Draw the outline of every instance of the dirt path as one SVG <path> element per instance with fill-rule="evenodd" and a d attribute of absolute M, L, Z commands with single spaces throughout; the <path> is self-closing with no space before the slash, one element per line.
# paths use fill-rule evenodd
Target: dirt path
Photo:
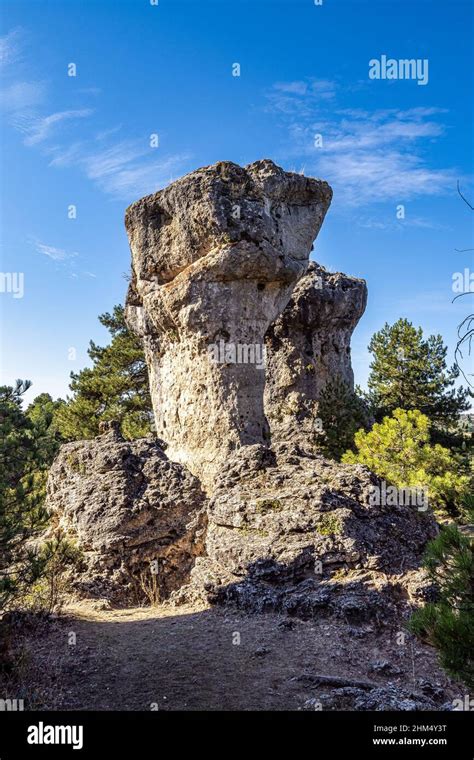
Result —
<path fill-rule="evenodd" d="M 291 620 L 275 615 L 249 616 L 220 609 L 172 608 L 167 607 L 105 611 L 97 611 L 90 605 L 85 604 L 68 609 L 66 618 L 56 622 L 41 639 L 29 642 L 26 709 L 149 710 L 298 710 L 309 698 L 316 698 L 319 693 L 304 674 L 322 674 L 368 681 L 384 686 L 389 681 L 418 691 L 426 679 L 436 687 L 441 687 L 447 696 L 457 695 L 437 666 L 433 650 L 410 643 L 405 646 L 396 644 L 396 631 L 375 634 L 370 625 L 356 630 L 344 624 L 325 621 L 307 622 Z M 387 673 L 374 672 L 373 663 L 390 661 L 391 667 Z"/>

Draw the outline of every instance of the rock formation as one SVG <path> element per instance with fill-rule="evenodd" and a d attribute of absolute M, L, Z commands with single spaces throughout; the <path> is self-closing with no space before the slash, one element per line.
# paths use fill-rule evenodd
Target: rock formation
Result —
<path fill-rule="evenodd" d="M 329 462 L 306 446 L 305 422 L 314 414 L 320 392 L 330 377 L 339 376 L 351 385 L 350 336 L 366 306 L 366 283 L 307 262 L 310 249 L 330 203 L 331 191 L 326 183 L 282 171 L 268 160 L 244 168 L 225 162 L 193 172 L 164 190 L 136 202 L 127 210 L 126 222 L 133 258 L 133 275 L 127 299 L 127 322 L 143 338 L 159 439 L 128 442 L 110 425 L 97 440 L 65 444 L 51 470 L 47 500 L 60 525 L 77 536 L 86 556 L 79 583 L 86 592 L 127 600 L 136 593 L 170 595 L 174 602 L 194 600 L 236 604 L 255 613 L 271 609 L 308 619 L 325 613 L 357 624 L 369 618 L 382 621 L 431 593 L 419 566 L 425 544 L 438 530 L 432 516 L 408 506 L 370 506 L 369 491 L 378 481 L 366 468 Z M 253 361 L 240 362 L 229 351 L 243 345 L 254 348 Z M 266 341 L 268 367 L 259 366 L 256 351 Z M 159 577 L 152 577 L 149 564 L 158 559 Z M 264 410 L 271 423 L 271 440 L 267 429 Z"/>
<path fill-rule="evenodd" d="M 339 273 L 331 273 L 318 264 L 311 262 L 306 273 L 296 286 L 290 301 L 283 312 L 267 331 L 266 342 L 267 368 L 265 390 L 265 412 L 270 426 L 272 443 L 279 441 L 294 441 L 307 446 L 314 430 L 313 421 L 317 416 L 319 395 L 328 381 L 337 377 L 352 387 L 354 378 L 351 363 L 350 341 L 352 334 L 366 307 L 367 291 L 365 281 Z"/>
<path fill-rule="evenodd" d="M 126 226 L 132 252 L 133 270 L 127 301 L 127 322 L 142 337 L 147 360 L 158 436 L 167 442 L 169 458 L 185 465 L 212 491 L 215 477 L 231 452 L 242 446 L 268 442 L 268 431 L 264 411 L 264 337 L 268 328 L 286 307 L 295 285 L 307 269 L 309 253 L 333 196 L 326 182 L 283 171 L 268 159 L 243 168 L 226 161 L 193 172 L 164 189 L 131 205 L 126 212 Z"/>
<path fill-rule="evenodd" d="M 124 440 L 114 423 L 103 423 L 103 433 L 96 440 L 74 442 L 63 445 L 51 469 L 48 481 L 47 504 L 53 516 L 53 529 L 59 526 L 76 540 L 83 553 L 83 560 L 74 584 L 76 589 L 87 596 L 103 598 L 119 604 L 134 604 L 158 601 L 186 582 L 196 556 L 201 552 L 205 519 L 203 508 L 205 499 L 199 483 L 185 468 L 168 460 L 161 441 L 145 439 L 128 442 Z"/>
<path fill-rule="evenodd" d="M 196 559 L 189 584 L 174 595 L 176 601 L 198 598 L 217 603 L 233 603 L 251 612 L 278 611 L 308 619 L 323 615 L 336 615 L 356 625 L 371 620 L 385 623 L 410 602 L 420 602 L 431 590 L 423 571 L 419 570 L 420 558 L 427 541 L 436 535 L 437 527 L 432 515 L 410 506 L 374 506 L 369 503 L 370 488 L 379 482 L 365 466 L 342 465 L 303 451 L 296 445 L 280 444 L 271 449 L 258 445 L 242 448 L 231 457 L 223 470 L 207 511 L 208 523 L 204 554 Z"/>

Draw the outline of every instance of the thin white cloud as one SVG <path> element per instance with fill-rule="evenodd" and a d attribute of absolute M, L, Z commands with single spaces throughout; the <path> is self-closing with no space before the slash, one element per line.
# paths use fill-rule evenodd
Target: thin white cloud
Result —
<path fill-rule="evenodd" d="M 383 218 L 366 217 L 358 216 L 358 225 L 366 229 L 381 230 L 397 230 L 402 231 L 407 228 L 413 228 L 439 230 L 447 230 L 452 228 L 432 220 L 417 216 L 413 217 L 410 215 L 402 220 Z"/>
<path fill-rule="evenodd" d="M 41 104 L 45 97 L 46 86 L 44 82 L 24 79 L 20 79 L 20 70 L 22 78 L 26 76 L 22 58 L 27 33 L 21 28 L 16 28 L 0 39 L 0 71 L 2 75 L 2 87 L 0 91 L 0 109 L 11 124 L 15 127 L 17 122 L 25 124 L 34 117 L 36 108 Z"/>
<path fill-rule="evenodd" d="M 0 38 L 0 70 L 4 71 L 13 64 L 18 62 L 21 57 L 22 53 L 24 37 L 24 31 L 21 27 L 17 27 Z"/>
<path fill-rule="evenodd" d="M 29 242 L 35 249 L 37 253 L 42 255 L 54 262 L 67 278 L 77 279 L 82 278 L 96 279 L 97 275 L 89 270 L 78 270 L 78 264 L 81 260 L 80 254 L 75 251 L 71 251 L 44 243 L 40 240 L 34 237 L 30 237 Z"/>
<path fill-rule="evenodd" d="M 95 141 L 101 141 L 105 140 L 122 129 L 122 123 L 98 132 L 95 136 Z"/>
<path fill-rule="evenodd" d="M 138 145 L 134 142 L 128 141 L 123 141 L 96 152 L 84 156 L 82 160 L 89 178 L 100 180 L 114 175 L 123 170 L 124 167 L 140 158 L 147 152 L 145 148 Z"/>
<path fill-rule="evenodd" d="M 90 108 L 71 108 L 45 115 L 37 109 L 44 97 L 45 85 L 41 83 L 14 80 L 8 71 L 6 88 L 0 94 L 0 106 L 7 115 L 9 123 L 23 135 L 23 141 L 26 146 L 39 148 L 43 154 L 49 157 L 51 167 L 66 167 L 78 169 L 104 192 L 118 199 L 130 201 L 141 195 L 156 191 L 172 180 L 172 176 L 181 172 L 190 156 L 182 154 L 162 156 L 162 150 L 150 146 L 148 136 L 134 140 L 113 137 L 122 129 L 121 125 L 114 125 L 79 140 L 68 140 L 67 146 L 62 138 L 67 128 L 68 133 L 78 120 L 83 120 L 95 112 Z M 24 43 L 24 32 L 19 28 L 0 39 L 0 59 L 6 68 L 20 57 Z M 36 250 L 58 262 L 65 262 L 77 255 L 36 241 Z M 101 91 L 94 86 L 79 89 L 81 95 L 99 95 Z"/>
<path fill-rule="evenodd" d="M 79 167 L 89 179 L 93 180 L 103 192 L 121 200 L 131 200 L 138 196 L 154 192 L 168 183 L 172 174 L 180 171 L 190 156 L 186 154 L 178 154 L 157 158 L 157 149 L 150 148 L 146 141 L 132 140 L 125 140 L 98 147 L 97 142 L 102 142 L 108 135 L 104 132 L 93 141 L 79 141 L 64 150 L 55 148 L 51 152 L 52 158 L 49 166 L 62 167 Z M 108 131 L 109 136 L 116 132 L 115 128 Z"/>
<path fill-rule="evenodd" d="M 25 145 L 32 146 L 43 142 L 51 136 L 54 132 L 55 127 L 62 122 L 88 117 L 93 112 L 92 109 L 77 109 L 57 112 L 45 117 L 35 118 L 21 122 L 17 120 L 16 127 L 27 134 L 24 140 Z"/>
<path fill-rule="evenodd" d="M 418 156 L 395 150 L 389 151 L 365 151 L 329 153 L 321 157 L 317 164 L 319 172 L 336 188 L 339 195 L 348 204 L 358 206 L 373 202 L 396 201 L 403 202 L 421 196 L 434 196 L 450 192 L 455 184 L 456 173 L 451 170 L 436 170 L 426 167 Z"/>
<path fill-rule="evenodd" d="M 14 114 L 20 112 L 24 112 L 39 105 L 43 101 L 45 92 L 45 85 L 41 82 L 15 82 L 0 91 L 0 107 L 6 114 Z"/>
<path fill-rule="evenodd" d="M 324 79 L 308 78 L 310 79 L 285 82 L 277 82 L 266 94 L 268 102 L 268 110 L 289 116 L 309 117 L 320 105 L 335 98 L 338 87 L 336 82 Z"/>
<path fill-rule="evenodd" d="M 101 189 L 117 198 L 129 200 L 147 194 L 155 192 L 168 184 L 189 158 L 185 153 L 166 157 L 161 160 L 146 162 L 134 163 L 130 165 L 124 165 L 112 172 L 98 179 Z"/>
<path fill-rule="evenodd" d="M 57 262 L 64 262 L 76 258 L 79 254 L 76 252 L 69 252 L 64 249 L 55 247 L 53 246 L 47 245 L 37 240 L 33 241 L 37 251 L 38 252 Z"/>
<path fill-rule="evenodd" d="M 429 165 L 424 148 L 426 144 L 442 137 L 447 129 L 440 117 L 447 111 L 434 107 L 420 107 L 409 109 L 336 109 L 332 101 L 330 109 L 319 93 L 337 95 L 336 84 L 322 80 L 305 82 L 277 83 L 267 94 L 270 108 L 284 117 L 290 137 L 289 148 L 285 149 L 286 159 L 302 158 L 308 173 L 323 177 L 332 185 L 341 205 L 362 206 L 376 202 L 396 201 L 400 203 L 418 197 L 440 195 L 451 192 L 458 173 L 451 167 L 433 167 Z"/>
<path fill-rule="evenodd" d="M 279 82 L 274 84 L 273 89 L 279 92 L 302 95 L 306 94 L 308 87 L 307 82 L 303 81 L 295 81 L 291 82 Z"/>

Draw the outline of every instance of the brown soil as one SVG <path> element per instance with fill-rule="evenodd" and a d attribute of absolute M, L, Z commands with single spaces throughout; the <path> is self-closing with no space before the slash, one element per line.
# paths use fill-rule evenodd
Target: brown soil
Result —
<path fill-rule="evenodd" d="M 351 629 L 347 624 L 324 620 L 306 622 L 285 618 L 272 614 L 253 616 L 217 608 L 168 607 L 98 611 L 88 602 L 68 609 L 63 617 L 44 628 L 41 637 L 27 638 L 20 685 L 9 684 L 7 697 L 25 697 L 25 709 L 150 710 L 299 710 L 309 698 L 317 698 L 322 687 L 313 685 L 305 675 L 323 675 L 355 679 L 386 685 L 388 681 L 419 692 L 423 679 L 443 688 L 447 699 L 460 696 L 462 689 L 453 687 L 437 665 L 434 651 L 407 636 L 405 645 L 396 644 L 396 629 L 377 633 L 370 627 Z M 374 673 L 370 665 L 377 660 L 387 660 L 400 671 L 399 675 Z"/>

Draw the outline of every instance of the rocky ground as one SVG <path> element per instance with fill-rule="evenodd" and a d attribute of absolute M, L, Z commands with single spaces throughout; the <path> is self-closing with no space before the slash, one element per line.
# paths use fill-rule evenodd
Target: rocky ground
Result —
<path fill-rule="evenodd" d="M 108 710 L 387 710 L 451 709 L 451 700 L 461 697 L 465 690 L 451 683 L 437 665 L 435 652 L 412 638 L 397 626 L 380 631 L 369 623 L 355 628 L 343 621 L 320 619 L 304 621 L 272 613 L 252 615 L 233 610 L 195 606 L 98 610 L 98 604 L 88 601 L 69 608 L 64 616 L 25 640 L 20 682 L 0 683 L 3 692 L 12 698 L 25 698 L 25 709 Z"/>
<path fill-rule="evenodd" d="M 79 541 L 84 560 L 72 580 L 76 598 L 82 599 L 40 637 L 27 641 L 23 681 L 26 704 L 34 709 L 159 710 L 422 710 L 447 709 L 466 689 L 453 687 L 437 665 L 435 652 L 410 636 L 405 629 L 412 610 L 436 593 L 419 564 L 425 544 L 438 531 L 432 515 L 407 506 L 387 507 L 370 503 L 370 489 L 377 480 L 365 467 L 339 465 L 294 444 L 244 446 L 231 457 L 216 480 L 213 497 L 205 497 L 196 478 L 179 465 L 168 460 L 161 441 L 125 442 L 115 428 L 108 426 L 96 440 L 65 445 L 52 468 L 48 485 L 49 505 L 55 521 Z M 150 563 L 158 558 L 160 571 L 156 578 L 159 606 L 147 607 L 146 578 L 150 584 Z M 136 607 L 137 584 L 131 580 L 142 579 L 140 607 Z M 18 697 L 18 686 L 12 685 L 12 698 Z"/>

